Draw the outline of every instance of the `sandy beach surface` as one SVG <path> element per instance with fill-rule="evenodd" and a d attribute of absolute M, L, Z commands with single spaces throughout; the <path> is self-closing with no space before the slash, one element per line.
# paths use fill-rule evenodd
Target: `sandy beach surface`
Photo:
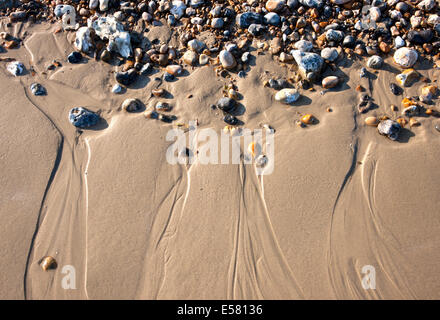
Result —
<path fill-rule="evenodd" d="M 258 47 L 259 39 L 254 38 L 249 50 L 255 59 L 243 78 L 235 71 L 220 76 L 214 62 L 195 67 L 182 63 L 184 72 L 173 81 L 161 81 L 165 68 L 157 67 L 147 75 L 142 75 L 121 94 L 112 93 L 116 72 L 122 68 L 115 63 L 106 63 L 84 53 L 81 63 L 68 63 L 67 56 L 74 50 L 75 31 L 60 31 L 60 23 L 18 21 L 11 24 L 2 19 L 0 30 L 22 41 L 17 47 L 0 54 L 0 137 L 0 198 L 0 299 L 440 299 L 440 191 L 438 163 L 440 156 L 440 118 L 424 114 L 417 117 L 418 125 L 403 127 L 396 142 L 379 134 L 377 129 L 365 124 L 366 117 L 397 119 L 401 116 L 403 97 L 419 95 L 426 83 L 418 80 L 399 95 L 391 94 L 389 86 L 402 71 L 388 55 L 379 70 L 368 68 L 370 76 L 361 78 L 359 74 L 369 58 L 340 56 L 331 68 L 324 69 L 322 77 L 336 75 L 342 80 L 335 88 L 324 90 L 319 82 L 310 89 L 299 89 L 300 99 L 291 105 L 274 100 L 275 90 L 263 84 L 272 77 L 286 79 L 292 76 L 295 62 L 281 64 L 278 57 Z M 255 164 L 246 164 L 242 158 L 238 164 L 203 164 L 196 158 L 194 163 L 170 164 L 165 157 L 172 142 L 166 140 L 167 133 L 177 125 L 197 121 L 197 132 L 208 127 L 220 134 L 226 126 L 221 109 L 212 108 L 223 95 L 224 88 L 232 83 L 239 94 L 238 102 L 245 108 L 237 117 L 244 123 L 238 127 L 254 130 L 267 123 L 274 130 L 274 171 L 270 174 L 257 176 Z M 69 109 L 80 106 L 97 113 L 102 118 L 98 125 L 85 129 L 76 128 L 69 120 Z M 143 36 L 179 48 L 178 34 L 164 20 L 162 26 L 150 26 Z M 169 102 L 176 120 L 171 123 L 147 118 L 143 114 L 159 101 Z M 440 71 L 421 55 L 413 68 L 436 87 Z M 364 114 L 357 109 L 361 85 L 377 106 Z M 125 112 L 120 105 L 128 98 L 140 99 L 142 106 L 139 112 Z M 375 270 L 375 289 L 364 289 L 365 265 Z M 24 74 L 14 77 L 7 69 L 9 61 L 21 61 L 25 68 Z M 56 260 L 56 269 L 44 271 L 41 266 L 42 259 L 48 255 Z M 35 96 L 30 89 L 31 83 L 40 83 L 47 91 L 47 95 Z M 313 114 L 316 123 L 301 127 L 297 122 L 304 114 Z M 150 93 L 159 86 L 169 92 L 163 98 Z M 74 271 L 74 289 L 65 288 L 66 276 L 71 276 Z M 439 111 L 439 99 L 433 99 L 429 107 Z"/>

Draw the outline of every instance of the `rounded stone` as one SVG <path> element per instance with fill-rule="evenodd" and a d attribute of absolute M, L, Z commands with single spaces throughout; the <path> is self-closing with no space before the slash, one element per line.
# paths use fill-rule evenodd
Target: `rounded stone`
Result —
<path fill-rule="evenodd" d="M 219 55 L 219 59 L 222 66 L 226 69 L 231 69 L 235 67 L 236 65 L 236 61 L 234 57 L 230 52 L 226 50 L 222 50 Z"/>
<path fill-rule="evenodd" d="M 335 61 L 338 57 L 338 52 L 336 48 L 324 48 L 321 52 L 321 56 L 322 58 L 331 62 Z"/>
<path fill-rule="evenodd" d="M 327 89 L 335 87 L 339 84 L 339 78 L 336 76 L 327 76 L 329 77 L 325 77 L 322 81 L 322 87 Z"/>
<path fill-rule="evenodd" d="M 418 58 L 418 54 L 416 50 L 408 48 L 409 47 L 402 47 L 395 51 L 393 58 L 394 58 L 395 63 L 396 63 L 402 67 L 407 68 L 409 68 L 413 66 L 416 62 Z"/>
<path fill-rule="evenodd" d="M 367 65 L 369 68 L 378 69 L 383 65 L 383 60 L 380 56 L 374 55 L 370 57 L 367 62 Z"/>
<path fill-rule="evenodd" d="M 299 92 L 295 89 L 290 89 L 286 88 L 279 91 L 275 94 L 275 100 L 286 104 L 289 104 L 294 102 L 297 101 L 300 96 Z"/>

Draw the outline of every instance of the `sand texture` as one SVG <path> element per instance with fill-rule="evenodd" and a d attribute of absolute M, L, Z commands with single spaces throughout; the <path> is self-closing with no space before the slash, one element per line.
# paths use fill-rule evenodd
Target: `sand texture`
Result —
<path fill-rule="evenodd" d="M 119 106 L 128 97 L 139 98 L 146 108 L 161 100 L 151 95 L 163 70 L 147 76 L 140 76 L 135 85 L 122 95 L 111 93 L 116 67 L 89 57 L 79 64 L 69 64 L 65 58 L 73 49 L 71 32 L 54 33 L 57 25 L 16 23 L 9 27 L 3 24 L 1 29 L 24 40 L 21 46 L 0 55 L 22 61 L 28 72 L 17 78 L 6 72 L 6 62 L 0 61 L 1 112 L 0 117 L 1 206 L 0 211 L 0 299 L 408 299 L 440 299 L 440 209 L 440 172 L 437 167 L 440 156 L 440 133 L 433 128 L 440 120 L 434 117 L 420 117 L 420 127 L 406 127 L 398 141 L 391 141 L 363 123 L 366 116 L 387 114 L 394 119 L 400 112 L 390 112 L 389 104 L 400 106 L 402 96 L 391 95 L 389 84 L 400 71 L 387 58 L 383 68 L 371 78 L 359 78 L 359 72 L 366 60 L 341 59 L 333 73 L 345 79 L 343 84 L 322 94 L 320 86 L 316 91 L 303 90 L 301 99 L 293 106 L 274 101 L 274 90 L 262 86 L 268 76 L 288 77 L 288 72 L 266 52 L 256 56 L 255 64 L 245 78 L 217 76 L 212 65 L 194 68 L 184 66 L 185 72 L 178 80 L 161 84 L 170 94 L 165 100 L 174 106 L 172 112 L 180 123 L 198 120 L 199 128 L 211 128 L 220 133 L 225 125 L 219 110 L 210 108 L 222 95 L 223 86 L 234 79 L 245 111 L 240 117 L 246 128 L 255 129 L 265 122 L 275 128 L 275 166 L 272 175 L 257 176 L 254 165 L 241 164 L 169 164 L 164 156 L 171 143 L 164 138 L 173 125 L 145 118 L 142 112 L 126 113 Z M 74 106 L 83 106 L 100 114 L 104 121 L 92 129 L 78 130 L 69 122 L 68 112 Z M 355 89 L 359 84 L 365 88 L 379 107 L 361 115 L 356 108 L 359 93 Z M 365 290 L 362 286 L 362 268 L 367 264 L 376 269 L 376 290 Z M 76 269 L 76 290 L 62 289 L 63 269 L 68 264 Z M 164 41 L 175 41 L 172 30 L 164 26 L 149 30 Z M 302 129 L 295 122 L 305 113 L 313 114 L 320 122 Z M 438 79 L 440 72 L 419 62 L 414 68 L 430 79 Z M 55 270 L 43 271 L 39 261 L 46 256 L 53 256 L 59 265 Z M 28 86 L 34 82 L 42 84 L 49 93 L 45 96 L 33 96 Z M 406 95 L 419 94 L 420 83 L 404 89 Z M 62 65 L 49 72 L 46 67 L 55 59 Z"/>

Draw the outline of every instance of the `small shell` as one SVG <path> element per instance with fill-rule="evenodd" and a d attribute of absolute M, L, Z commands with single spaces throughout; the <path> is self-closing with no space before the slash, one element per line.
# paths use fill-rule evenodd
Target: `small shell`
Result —
<path fill-rule="evenodd" d="M 372 116 L 371 117 L 367 117 L 365 120 L 365 124 L 369 126 L 377 126 L 379 122 L 379 121 L 376 117 Z"/>
<path fill-rule="evenodd" d="M 57 264 L 56 260 L 52 257 L 51 256 L 47 256 L 43 258 L 40 264 L 43 270 L 46 271 L 57 268 Z"/>

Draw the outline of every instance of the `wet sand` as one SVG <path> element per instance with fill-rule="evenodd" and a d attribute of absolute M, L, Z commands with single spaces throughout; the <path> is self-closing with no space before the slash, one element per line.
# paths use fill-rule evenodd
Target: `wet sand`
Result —
<path fill-rule="evenodd" d="M 397 299 L 438 299 L 440 290 L 439 269 L 440 259 L 439 172 L 436 167 L 440 154 L 439 133 L 433 128 L 440 120 L 434 117 L 420 117 L 421 126 L 406 129 L 398 141 L 391 141 L 364 124 L 366 116 L 386 114 L 393 119 L 401 112 L 390 112 L 389 104 L 399 105 L 402 97 L 392 95 L 388 86 L 398 72 L 391 61 L 370 80 L 359 78 L 359 71 L 366 61 L 339 59 L 337 73 L 347 81 L 321 95 L 319 85 L 316 91 L 303 90 L 299 102 L 290 107 L 273 100 L 274 90 L 262 86 L 267 75 L 286 77 L 290 73 L 267 53 L 257 56 L 255 65 L 244 79 L 232 73 L 246 110 L 240 118 L 250 130 L 266 122 L 275 128 L 275 165 L 273 174 L 258 177 L 252 164 L 205 165 L 200 163 L 170 165 L 164 156 L 171 142 L 164 138 L 173 125 L 147 119 L 141 113 L 127 114 L 119 108 L 127 97 L 139 98 L 147 107 L 159 100 L 149 94 L 156 85 L 154 78 L 164 72 L 140 77 L 134 88 L 121 95 L 111 94 L 116 67 L 91 59 L 80 65 L 69 64 L 65 57 L 73 50 L 71 33 L 54 33 L 55 25 L 44 24 L 31 26 L 16 23 L 11 29 L 3 25 L 2 30 L 24 39 L 24 45 L 0 55 L 22 60 L 28 70 L 33 66 L 36 72 L 13 78 L 5 69 L 5 62 L 1 62 L 0 83 L 2 91 L 0 125 L 2 140 L 0 155 L 2 170 L 0 223 L 1 255 L 0 298 L 7 299 Z M 220 111 L 209 108 L 222 96 L 221 89 L 231 80 L 216 76 L 212 66 L 192 68 L 185 65 L 186 74 L 175 81 L 161 84 L 172 96 L 168 100 L 179 123 L 198 119 L 199 128 L 212 128 L 219 133 L 224 127 Z M 84 106 L 99 113 L 106 120 L 95 129 L 78 131 L 68 120 L 68 111 L 75 106 Z M 379 107 L 364 115 L 356 110 L 359 83 L 365 87 Z M 77 290 L 64 290 L 61 285 L 65 265 L 75 266 Z M 366 290 L 362 288 L 363 265 L 375 266 L 376 290 Z M 305 113 L 312 113 L 320 123 L 300 129 L 295 122 Z M 57 259 L 58 269 L 44 272 L 39 265 L 41 258 L 49 255 Z M 431 80 L 439 79 L 439 71 L 425 66 L 422 60 L 414 68 Z M 37 81 L 46 87 L 49 95 L 40 97 L 31 95 L 28 85 Z M 416 95 L 423 84 L 419 82 L 406 89 L 404 95 Z M 173 42 L 172 30 L 160 26 L 160 36 Z M 44 70 L 56 58 L 63 66 L 50 71 Z"/>

